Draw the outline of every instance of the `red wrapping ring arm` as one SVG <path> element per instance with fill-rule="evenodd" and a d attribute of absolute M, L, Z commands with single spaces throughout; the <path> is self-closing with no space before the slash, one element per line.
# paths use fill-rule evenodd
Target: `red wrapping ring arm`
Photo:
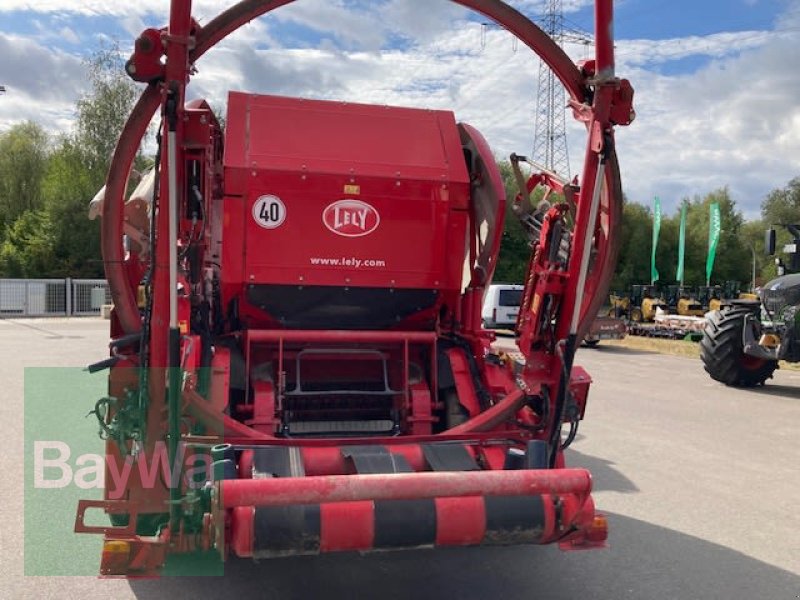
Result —
<path fill-rule="evenodd" d="M 133 289 L 123 264 L 124 254 L 122 246 L 124 193 L 126 180 L 142 138 L 161 101 L 160 91 L 158 85 L 150 85 L 143 93 L 133 110 L 116 146 L 107 178 L 101 230 L 101 244 L 106 273 L 117 317 L 124 332 L 132 334 L 141 330 L 141 321 Z M 450 0 L 455 3 L 478 12 L 500 24 L 535 52 L 555 73 L 573 100 L 584 102 L 587 91 L 583 75 L 559 46 L 537 26 L 521 13 L 500 0 Z M 191 62 L 195 62 L 207 51 L 231 33 L 257 17 L 297 0 L 244 0 L 220 14 L 197 32 L 195 49 L 191 54 Z"/>

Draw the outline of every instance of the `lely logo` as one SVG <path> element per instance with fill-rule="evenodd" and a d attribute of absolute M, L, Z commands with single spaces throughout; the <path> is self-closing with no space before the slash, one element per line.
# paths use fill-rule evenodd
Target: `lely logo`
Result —
<path fill-rule="evenodd" d="M 380 222 L 380 216 L 376 209 L 363 201 L 348 199 L 344 199 L 333 203 L 325 208 L 322 218 L 326 227 L 335 234 L 347 237 L 358 237 L 367 235 L 376 230 Z"/>

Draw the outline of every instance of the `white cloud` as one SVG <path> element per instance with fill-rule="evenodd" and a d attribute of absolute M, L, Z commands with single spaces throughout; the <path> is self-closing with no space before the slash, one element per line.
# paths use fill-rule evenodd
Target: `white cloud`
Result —
<path fill-rule="evenodd" d="M 160 0 L 139 0 L 135 2 L 107 2 L 103 0 L 4 0 L 0 6 L 0 11 L 24 11 L 34 13 L 72 13 L 86 16 L 109 15 L 120 16 L 131 13 L 141 14 L 154 13 L 165 13 L 165 3 Z"/>
<path fill-rule="evenodd" d="M 106 0 L 3 0 L 0 4 L 0 12 L 23 11 L 42 14 L 51 13 L 61 14 L 68 13 L 86 16 L 96 16 L 107 15 L 123 17 L 129 15 L 168 15 L 169 2 L 162 0 L 137 0 L 133 2 L 110 2 Z M 212 15 L 236 3 L 232 0 L 196 0 L 193 4 L 196 13 L 204 12 Z"/>
<path fill-rule="evenodd" d="M 761 47 L 775 37 L 774 32 L 753 30 L 754 31 L 725 32 L 703 36 L 694 36 L 657 40 L 636 39 L 636 40 L 618 40 L 616 55 L 617 61 L 621 68 L 642 65 L 653 65 L 695 56 L 718 57 L 736 55 L 746 50 Z"/>
<path fill-rule="evenodd" d="M 528 11 L 532 14 L 537 15 L 544 13 L 549 4 L 549 0 L 512 0 L 507 2 L 518 9 Z M 564 13 L 569 13 L 576 12 L 586 7 L 594 5 L 594 0 L 563 0 L 562 5 Z"/>
<path fill-rule="evenodd" d="M 0 11 L 28 11 L 34 13 L 71 13 L 89 16 L 104 15 L 122 16 L 131 14 L 142 15 L 167 15 L 169 3 L 162 0 L 139 0 L 127 3 L 108 2 L 107 0 L 3 0 L 0 6 Z M 209 17 L 237 3 L 237 0 L 194 0 L 193 5 L 193 12 Z M 543 0 L 509 0 L 508 4 L 534 15 L 544 12 L 547 2 Z M 570 13 L 592 5 L 595 0 L 563 0 L 564 13 Z M 296 3 L 297 7 L 305 4 L 324 9 L 326 4 L 343 5 L 351 8 L 355 5 L 352 1 L 344 4 L 339 0 L 316 2 L 316 0 L 304 0 Z M 362 6 L 381 5 L 384 1 L 393 4 L 395 0 L 382 0 L 378 1 L 362 0 L 358 4 Z M 422 0 L 405 0 L 405 4 L 419 4 Z M 427 5 L 428 0 L 424 0 Z"/>
<path fill-rule="evenodd" d="M 329 32 L 346 47 L 353 48 L 363 47 L 374 50 L 379 49 L 385 41 L 384 33 L 385 29 L 379 18 L 371 10 L 358 8 L 348 8 L 342 0 L 303 0 L 275 10 L 272 14 L 274 19 L 281 23 L 294 23 L 318 31 Z"/>
<path fill-rule="evenodd" d="M 781 186 L 800 173 L 800 107 L 796 102 L 800 89 L 800 79 L 794 75 L 797 37 L 768 36 L 762 39 L 760 47 L 735 56 L 716 59 L 695 73 L 679 75 L 661 75 L 638 66 L 625 73 L 633 80 L 637 91 L 636 101 L 638 119 L 630 128 L 619 132 L 618 138 L 626 188 L 631 198 L 647 202 L 656 194 L 671 208 L 684 195 L 702 194 L 728 184 L 738 204 L 749 217 L 757 216 L 760 201 L 770 189 Z"/>
<path fill-rule="evenodd" d="M 80 94 L 84 77 L 84 71 L 79 58 L 61 51 L 46 47 L 31 39 L 19 36 L 0 33 L 0 55 L 3 59 L 0 63 L 0 82 L 7 88 L 7 93 L 0 98 L 0 131 L 4 130 L 13 123 L 30 119 L 40 122 L 47 129 L 63 130 L 74 116 L 74 104 Z"/>
<path fill-rule="evenodd" d="M 520 127 L 519 122 L 529 122 L 533 112 L 533 95 L 537 69 L 537 59 L 527 50 L 513 51 L 508 34 L 497 31 L 488 32 L 489 41 L 482 51 L 478 25 L 472 24 L 449 32 L 447 37 L 408 50 L 354 51 L 303 49 L 287 49 L 255 50 L 237 58 L 233 47 L 212 51 L 202 61 L 196 82 L 219 103 L 230 84 L 246 86 L 248 92 L 292 94 L 359 102 L 453 109 L 459 118 L 471 121 L 478 127 L 496 132 L 503 141 L 498 145 L 506 153 L 527 148 L 532 125 Z M 219 76 L 226 71 L 231 74 L 224 79 Z"/>
<path fill-rule="evenodd" d="M 74 30 L 69 27 L 65 26 L 59 30 L 58 34 L 60 38 L 74 45 L 80 44 L 80 38 Z"/>

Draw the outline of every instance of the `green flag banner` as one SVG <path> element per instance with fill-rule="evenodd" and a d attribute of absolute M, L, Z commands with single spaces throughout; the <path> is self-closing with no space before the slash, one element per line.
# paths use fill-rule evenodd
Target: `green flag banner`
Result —
<path fill-rule="evenodd" d="M 678 260 L 678 263 L 676 275 L 676 279 L 683 287 L 684 275 L 685 242 L 686 226 L 686 219 L 688 206 L 688 202 L 684 201 L 682 204 L 681 211 L 679 235 Z"/>
<path fill-rule="evenodd" d="M 714 263 L 721 230 L 721 216 L 719 203 L 712 203 L 710 206 L 709 233 L 709 238 L 708 253 L 706 267 L 707 285 L 710 285 L 710 279 Z"/>
<path fill-rule="evenodd" d="M 653 222 L 653 236 L 652 243 L 651 266 L 651 284 L 652 284 L 659 280 L 659 274 L 656 268 L 656 254 L 661 222 L 661 210 L 660 199 L 656 196 L 654 199 Z"/>

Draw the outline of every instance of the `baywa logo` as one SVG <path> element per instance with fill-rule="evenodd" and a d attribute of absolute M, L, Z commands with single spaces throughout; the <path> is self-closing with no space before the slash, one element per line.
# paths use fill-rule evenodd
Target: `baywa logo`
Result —
<path fill-rule="evenodd" d="M 213 479 L 213 460 L 209 453 L 188 452 L 186 443 L 179 443 L 174 461 L 170 464 L 167 445 L 162 441 L 155 442 L 153 450 L 146 455 L 142 453 L 129 454 L 118 459 L 111 455 L 86 454 L 76 455 L 74 463 L 70 464 L 73 453 L 68 444 L 62 441 L 34 441 L 33 488 L 38 489 L 59 489 L 74 485 L 81 489 L 106 488 L 108 499 L 117 500 L 124 496 L 133 477 L 144 489 L 152 489 L 163 485 L 172 488 L 186 487 L 197 490 Z"/>
<path fill-rule="evenodd" d="M 375 208 L 363 201 L 350 199 L 343 199 L 328 205 L 325 209 L 322 216 L 325 226 L 333 233 L 346 237 L 359 237 L 367 235 L 376 230 L 380 222 L 379 212 Z"/>

